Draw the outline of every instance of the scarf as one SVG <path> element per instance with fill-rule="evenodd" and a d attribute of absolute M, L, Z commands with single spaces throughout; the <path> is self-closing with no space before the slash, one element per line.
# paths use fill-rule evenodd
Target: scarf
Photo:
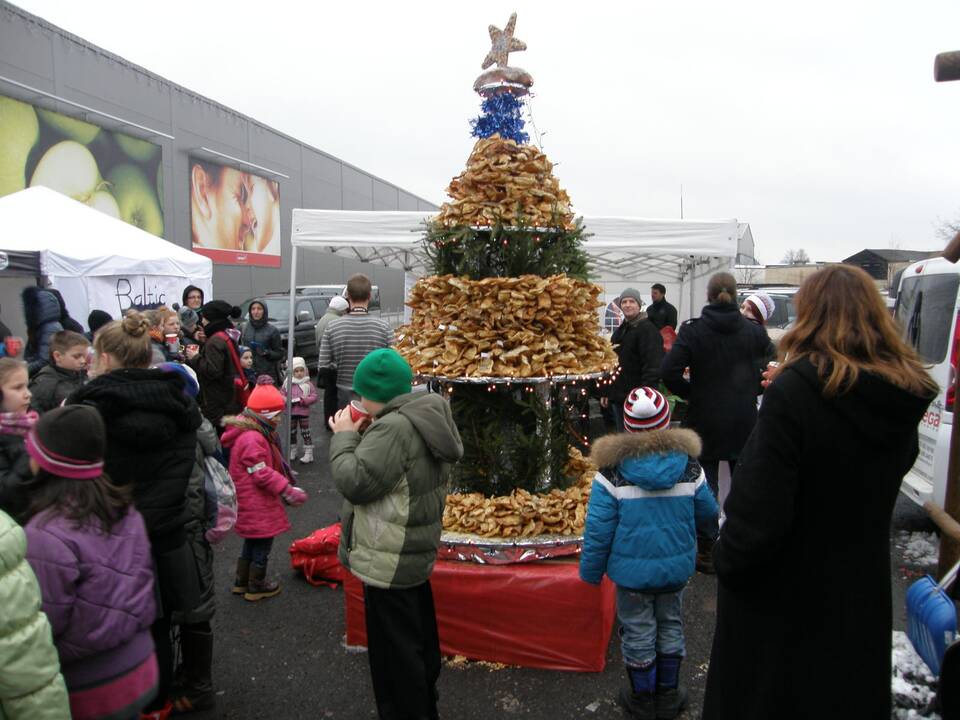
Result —
<path fill-rule="evenodd" d="M 310 385 L 311 381 L 308 373 L 304 378 L 297 378 L 292 375 L 285 379 L 284 384 L 284 390 L 289 390 L 291 380 L 301 387 L 301 392 L 308 395 L 308 391 L 304 390 L 305 387 Z"/>
<path fill-rule="evenodd" d="M 23 437 L 27 436 L 39 418 L 38 413 L 32 410 L 25 413 L 15 412 L 0 413 L 0 434 Z"/>
<path fill-rule="evenodd" d="M 272 424 L 264 419 L 257 413 L 246 407 L 241 414 L 241 416 L 254 422 L 258 430 L 267 440 L 271 448 L 275 462 L 282 468 L 283 473 L 288 480 L 295 484 L 293 471 L 288 462 L 284 459 L 281 450 L 281 443 L 278 431 Z"/>

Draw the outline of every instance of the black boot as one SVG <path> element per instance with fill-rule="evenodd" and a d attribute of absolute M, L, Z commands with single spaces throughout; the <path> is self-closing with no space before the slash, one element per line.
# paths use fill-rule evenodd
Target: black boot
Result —
<path fill-rule="evenodd" d="M 240 557 L 237 561 L 234 583 L 231 592 L 236 595 L 242 595 L 246 593 L 249 580 L 250 568 L 250 561 Z"/>
<path fill-rule="evenodd" d="M 687 704 L 687 691 L 679 686 L 679 670 L 683 657 L 678 655 L 657 655 L 656 720 L 672 720 L 677 717 Z"/>
<path fill-rule="evenodd" d="M 627 686 L 621 688 L 618 699 L 621 706 L 629 717 L 635 720 L 657 720 L 655 691 L 656 683 L 656 665 L 653 661 L 643 667 L 626 667 L 628 682 Z"/>
<path fill-rule="evenodd" d="M 213 639 L 212 631 L 195 630 L 185 626 L 181 628 L 181 649 L 183 657 L 181 680 L 174 693 L 173 715 L 211 709 L 215 704 L 215 695 L 212 683 Z"/>
<path fill-rule="evenodd" d="M 698 537 L 697 541 L 696 570 L 704 574 L 715 574 L 715 572 L 712 555 L 713 547 L 716 541 Z"/>
<path fill-rule="evenodd" d="M 243 596 L 246 601 L 257 601 L 275 596 L 280 593 L 281 588 L 278 582 L 270 579 L 266 579 L 266 566 L 261 567 L 257 565 L 251 564 L 247 589 Z"/>

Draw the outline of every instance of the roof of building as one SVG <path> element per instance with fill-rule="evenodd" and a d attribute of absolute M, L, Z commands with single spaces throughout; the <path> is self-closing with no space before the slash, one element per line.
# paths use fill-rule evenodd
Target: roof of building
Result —
<path fill-rule="evenodd" d="M 888 262 L 912 262 L 940 255 L 942 250 L 929 250 L 925 251 L 890 249 L 870 249 L 868 248 L 860 251 L 849 257 L 844 259 L 843 262 L 847 262 L 866 252 L 873 254 L 882 259 Z"/>

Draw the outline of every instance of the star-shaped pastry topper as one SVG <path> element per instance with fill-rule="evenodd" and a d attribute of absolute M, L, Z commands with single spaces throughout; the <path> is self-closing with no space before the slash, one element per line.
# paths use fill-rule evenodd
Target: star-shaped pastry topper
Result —
<path fill-rule="evenodd" d="M 494 25 L 489 25 L 489 32 L 492 44 L 491 50 L 483 61 L 482 69 L 486 69 L 495 63 L 499 67 L 508 67 L 508 53 L 526 50 L 527 47 L 525 43 L 513 37 L 517 17 L 516 13 L 512 13 L 506 27 L 502 31 Z"/>

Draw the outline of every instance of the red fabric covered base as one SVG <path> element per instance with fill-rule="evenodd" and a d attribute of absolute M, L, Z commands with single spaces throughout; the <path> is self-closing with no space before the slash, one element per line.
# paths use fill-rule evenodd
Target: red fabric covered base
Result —
<path fill-rule="evenodd" d="M 615 585 L 605 577 L 601 586 L 590 585 L 579 580 L 577 561 L 560 560 L 501 566 L 438 560 L 430 579 L 435 601 L 441 650 L 444 655 L 461 655 L 471 659 L 546 669 L 597 672 L 604 670 L 607 650 L 615 616 Z M 347 571 L 344 584 L 347 645 L 366 646 L 366 635 L 362 583 Z"/>

